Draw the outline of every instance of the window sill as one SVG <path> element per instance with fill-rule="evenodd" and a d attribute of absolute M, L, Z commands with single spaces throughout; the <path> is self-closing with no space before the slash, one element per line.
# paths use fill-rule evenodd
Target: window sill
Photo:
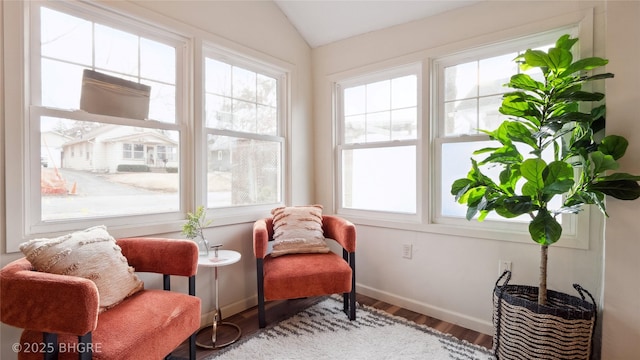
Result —
<path fill-rule="evenodd" d="M 407 221 L 396 221 L 382 220 L 379 218 L 374 218 L 341 214 L 347 219 L 357 225 L 417 232 L 461 237 L 492 241 L 502 241 L 536 245 L 532 240 L 527 231 L 501 230 L 490 229 L 490 225 L 486 223 L 480 223 L 476 221 L 469 221 L 469 226 L 465 226 L 446 224 L 427 223 Z M 563 236 L 554 246 L 573 249 L 580 249 L 585 250 L 589 249 L 589 238 L 587 233 L 587 236 Z"/>

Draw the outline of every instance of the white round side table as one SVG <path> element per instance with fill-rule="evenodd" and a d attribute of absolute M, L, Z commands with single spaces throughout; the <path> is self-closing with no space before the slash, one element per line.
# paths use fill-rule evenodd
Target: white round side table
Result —
<path fill-rule="evenodd" d="M 237 341 L 241 335 L 241 330 L 238 325 L 228 322 L 222 322 L 222 315 L 219 306 L 218 272 L 218 268 L 238 262 L 242 258 L 239 252 L 231 250 L 218 250 L 216 247 L 210 251 L 208 256 L 200 256 L 198 259 L 198 266 L 214 268 L 215 304 L 215 308 L 212 323 L 200 329 L 197 333 L 196 337 L 202 332 L 211 328 L 212 333 L 211 338 L 211 344 L 203 343 L 196 340 L 196 345 L 204 348 L 215 349 L 229 345 Z M 223 326 L 230 327 L 237 331 L 237 335 L 231 340 L 221 344 L 217 342 L 218 328 Z"/>

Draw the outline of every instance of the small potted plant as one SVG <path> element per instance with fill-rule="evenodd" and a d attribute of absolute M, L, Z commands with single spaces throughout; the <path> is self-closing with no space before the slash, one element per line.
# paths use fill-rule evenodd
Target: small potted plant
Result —
<path fill-rule="evenodd" d="M 505 94 L 499 111 L 510 118 L 493 131 L 481 130 L 497 143 L 495 147 L 480 149 L 473 154 L 487 156 L 482 160 L 471 160 L 472 166 L 466 178 L 458 179 L 452 184 L 451 192 L 459 203 L 467 206 L 467 220 L 477 217 L 481 222 L 491 211 L 508 218 L 524 215 L 530 218 L 528 230 L 533 241 L 540 245 L 540 281 L 538 287 L 496 286 L 494 293 L 494 350 L 498 358 L 517 359 L 536 358 L 533 352 L 549 354 L 554 359 L 588 359 L 595 323 L 595 302 L 582 305 L 585 299 L 583 289 L 574 284 L 583 299 L 547 290 L 547 265 L 548 247 L 561 239 L 562 227 L 557 218 L 560 214 L 577 214 L 585 204 L 596 205 L 606 217 L 605 195 L 624 200 L 633 200 L 640 197 L 640 177 L 626 173 L 610 173 L 619 167 L 618 161 L 625 153 L 628 143 L 624 137 L 615 135 L 602 136 L 605 124 L 605 103 L 588 110 L 584 104 L 602 102 L 605 94 L 583 90 L 582 85 L 588 82 L 614 77 L 609 73 L 590 75 L 585 72 L 604 66 L 609 60 L 596 57 L 581 59 L 574 62 L 571 49 L 578 39 L 564 34 L 548 52 L 530 49 L 516 58 L 522 71 L 538 67 L 541 71 L 544 79 L 538 80 L 523 72 L 512 76 L 507 86 L 515 90 Z M 498 167 L 502 170 L 497 180 L 485 175 L 482 169 L 487 166 Z M 549 204 L 553 198 L 561 198 L 560 208 L 551 208 Z M 585 330 L 579 336 L 572 330 L 579 327 Z M 542 153 L 549 153 L 551 158 L 545 158 Z M 505 300 L 509 301 L 508 306 L 501 306 Z"/>
<path fill-rule="evenodd" d="M 187 238 L 196 241 L 198 244 L 200 256 L 209 256 L 209 243 L 205 238 L 203 230 L 213 222 L 213 220 L 206 220 L 206 212 L 204 206 L 201 205 L 197 208 L 195 213 L 187 213 L 187 222 L 183 225 L 182 232 Z"/>

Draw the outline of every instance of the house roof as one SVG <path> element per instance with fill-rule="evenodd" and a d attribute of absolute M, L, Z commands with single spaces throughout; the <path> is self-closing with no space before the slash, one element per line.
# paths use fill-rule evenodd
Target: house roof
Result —
<path fill-rule="evenodd" d="M 125 141 L 156 144 L 170 144 L 177 145 L 178 142 L 158 132 L 153 129 L 139 128 L 139 131 L 124 134 L 120 133 L 109 135 L 110 132 L 121 129 L 118 125 L 109 124 L 97 128 L 82 136 L 82 138 L 72 140 L 64 144 L 66 146 L 95 140 L 99 136 L 103 135 L 103 141 L 115 142 L 120 141 L 120 142 Z"/>

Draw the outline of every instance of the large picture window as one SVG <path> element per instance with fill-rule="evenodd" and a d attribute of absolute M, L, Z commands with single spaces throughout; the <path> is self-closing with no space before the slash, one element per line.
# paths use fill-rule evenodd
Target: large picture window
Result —
<path fill-rule="evenodd" d="M 420 99 L 419 95 L 420 73 L 418 64 L 374 74 L 355 79 L 338 82 L 336 91 L 338 100 L 337 114 L 338 124 L 338 172 L 339 206 L 342 211 L 372 211 L 411 215 L 418 214 L 418 181 L 419 117 Z"/>
<path fill-rule="evenodd" d="M 28 146 L 30 164 L 37 162 L 38 166 L 30 166 L 28 198 L 26 202 L 29 215 L 26 226 L 33 233 L 77 228 L 84 222 L 101 221 L 115 226 L 131 221 L 131 217 L 180 213 L 182 206 L 179 170 L 182 164 L 178 155 L 182 148 L 181 134 L 185 131 L 185 119 L 181 116 L 182 99 L 176 95 L 184 80 L 178 76 L 186 41 L 175 34 L 149 26 L 140 27 L 130 19 L 83 4 L 33 2 L 30 7 L 31 53 L 28 121 L 31 131 Z M 166 149 L 176 149 L 169 157 Z"/>

